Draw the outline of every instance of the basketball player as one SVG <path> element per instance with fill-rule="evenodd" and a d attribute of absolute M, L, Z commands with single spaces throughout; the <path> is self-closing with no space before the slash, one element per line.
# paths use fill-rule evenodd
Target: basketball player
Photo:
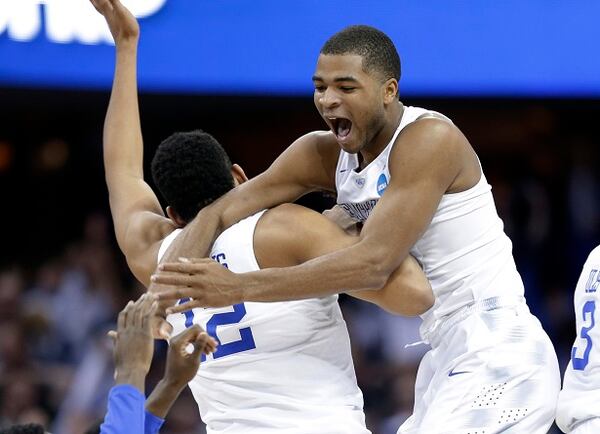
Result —
<path fill-rule="evenodd" d="M 563 432 L 577 434 L 593 434 L 600 433 L 600 390 L 599 383 L 600 353 L 598 349 L 598 343 L 600 339 L 596 325 L 596 309 L 598 298 L 597 292 L 600 288 L 600 246 L 597 246 L 590 254 L 584 266 L 576 287 L 574 295 L 574 303 L 576 318 L 577 336 L 572 349 L 571 360 L 566 370 L 564 380 L 563 389 L 560 393 L 557 411 L 556 422 Z"/>
<path fill-rule="evenodd" d="M 217 309 L 198 309 L 168 317 L 176 333 L 196 323 L 221 342 L 218 349 L 206 359 L 190 386 L 209 432 L 246 433 L 367 433 L 362 406 L 362 395 L 356 384 L 347 331 L 335 295 L 322 298 L 280 303 L 241 303 Z M 147 284 L 159 258 L 187 222 L 197 214 L 199 209 L 215 200 L 246 178 L 241 168 L 231 164 L 223 149 L 210 135 L 199 131 L 174 134 L 160 145 L 152 163 L 153 175 L 158 186 L 172 206 L 167 208 L 169 218 L 165 217 L 155 195 L 142 178 L 143 149 L 136 93 L 136 51 L 139 29 L 133 16 L 116 0 L 91 0 L 106 19 L 116 42 L 117 56 L 115 78 L 104 130 L 104 160 L 111 207 L 118 242 L 132 270 L 138 279 Z M 213 245 L 212 256 L 220 265 L 236 272 L 254 271 L 262 267 L 280 267 L 293 265 L 350 245 L 356 240 L 320 214 L 295 205 L 287 205 L 254 214 L 223 232 Z M 434 300 L 429 285 L 415 260 L 408 257 L 382 291 L 358 291 L 351 294 L 370 300 L 396 312 L 418 314 L 430 308 Z"/>
<path fill-rule="evenodd" d="M 475 152 L 463 134 L 447 117 L 426 109 L 404 106 L 399 99 L 400 60 L 392 41 L 383 33 L 369 26 L 351 26 L 332 36 L 321 49 L 313 78 L 315 105 L 329 130 L 309 133 L 296 140 L 263 174 L 238 187 L 204 210 L 181 233 L 153 281 L 180 287 L 160 295 L 164 301 L 190 297 L 194 300 L 170 309 L 179 313 L 196 306 L 220 306 L 245 301 L 273 301 L 331 295 L 343 289 L 381 288 L 395 268 L 411 253 L 422 265 L 436 296 L 435 306 L 423 315 L 421 337 L 433 347 L 421 362 L 416 385 L 414 412 L 398 433 L 546 433 L 554 418 L 560 382 L 557 358 L 549 338 L 526 305 L 523 284 L 512 257 L 512 245 L 497 214 L 491 192 Z M 295 267 L 271 269 L 236 275 L 208 259 L 189 263 L 176 262 L 178 257 L 205 257 L 215 236 L 222 230 L 264 208 L 291 201 L 312 190 L 336 191 L 338 204 L 364 226 L 358 243 Z"/>

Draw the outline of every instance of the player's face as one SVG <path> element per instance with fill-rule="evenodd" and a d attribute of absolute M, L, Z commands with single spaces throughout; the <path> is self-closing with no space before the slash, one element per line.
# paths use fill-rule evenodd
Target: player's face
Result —
<path fill-rule="evenodd" d="M 371 142 L 385 124 L 384 99 L 384 84 L 375 76 L 364 71 L 362 65 L 362 57 L 354 54 L 340 55 L 326 55 L 320 54 L 313 80 L 315 89 L 314 94 L 314 102 L 320 114 L 336 137 L 338 143 L 343 150 L 350 153 L 357 153 Z"/>

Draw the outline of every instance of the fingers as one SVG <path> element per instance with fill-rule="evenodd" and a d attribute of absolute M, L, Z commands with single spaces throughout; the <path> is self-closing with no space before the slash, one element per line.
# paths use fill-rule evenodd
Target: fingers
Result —
<path fill-rule="evenodd" d="M 103 15 L 107 15 L 111 12 L 113 7 L 110 1 L 108 0 L 90 0 L 90 1 L 97 11 Z"/>
<path fill-rule="evenodd" d="M 219 343 L 216 339 L 211 336 L 206 332 L 202 332 L 196 339 L 195 346 L 202 347 L 203 352 L 207 355 L 215 352 Z"/>
<path fill-rule="evenodd" d="M 216 263 L 212 259 L 206 258 L 194 258 L 190 259 L 186 258 L 179 258 L 179 262 L 169 262 L 160 264 L 158 268 L 159 271 L 172 272 L 186 273 L 191 274 L 195 274 L 202 273 L 205 265 L 212 264 Z"/>
<path fill-rule="evenodd" d="M 119 313 L 118 318 L 118 330 L 124 330 L 127 326 L 127 318 L 129 313 L 133 307 L 134 302 L 133 301 L 129 301 L 125 308 Z"/>
<path fill-rule="evenodd" d="M 185 356 L 191 354 L 198 354 L 202 352 L 207 355 L 215 351 L 218 343 L 215 339 L 208 335 L 199 325 L 195 324 L 184 331 L 172 339 L 171 344 L 174 351 L 178 351 L 181 355 Z M 192 351 L 189 350 L 193 347 Z"/>
<path fill-rule="evenodd" d="M 113 340 L 113 343 L 116 343 L 117 338 L 118 334 L 117 331 L 113 330 L 111 330 L 107 332 L 107 336 Z"/>
<path fill-rule="evenodd" d="M 140 307 L 140 326 L 145 329 L 149 328 L 151 316 L 157 311 L 158 307 L 158 303 L 157 299 L 155 295 L 146 293 L 144 296 L 145 298 Z"/>
<path fill-rule="evenodd" d="M 145 293 L 135 303 L 133 308 L 132 317 L 132 325 L 138 328 L 143 328 L 146 323 L 147 325 L 147 319 L 149 315 L 152 308 L 153 304 L 156 300 L 154 295 Z"/>
<path fill-rule="evenodd" d="M 173 330 L 173 329 L 172 325 L 162 318 L 160 318 L 160 322 L 158 330 L 158 334 L 161 339 L 168 341 L 171 339 L 171 334 Z"/>
<path fill-rule="evenodd" d="M 202 331 L 196 338 L 192 343 L 194 348 L 192 355 L 197 358 L 202 352 L 206 355 L 212 354 L 216 350 L 218 343 L 215 339 L 208 335 L 208 332 Z"/>
<path fill-rule="evenodd" d="M 192 300 L 185 303 L 174 306 L 172 306 L 166 309 L 166 313 L 169 315 L 171 314 L 182 313 L 193 309 L 194 308 L 198 307 L 202 307 L 200 301 L 198 300 Z M 180 297 L 178 298 L 182 298 L 184 297 Z"/>
<path fill-rule="evenodd" d="M 178 300 L 187 298 L 191 298 L 198 295 L 197 290 L 185 287 L 186 288 L 179 288 L 175 289 L 167 290 L 158 294 L 156 294 L 160 303 L 170 301 L 171 303 Z M 168 314 L 168 311 L 171 306 L 169 306 L 166 310 Z"/>
<path fill-rule="evenodd" d="M 194 277 L 188 274 L 197 274 L 185 272 L 187 274 L 167 274 L 160 272 L 157 274 L 152 275 L 151 279 L 153 283 L 159 284 L 167 286 L 191 286 L 193 285 L 198 286 L 198 282 L 195 282 Z"/>

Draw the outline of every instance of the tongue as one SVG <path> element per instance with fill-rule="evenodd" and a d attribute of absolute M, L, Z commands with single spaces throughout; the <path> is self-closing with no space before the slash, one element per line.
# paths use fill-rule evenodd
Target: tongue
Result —
<path fill-rule="evenodd" d="M 350 133 L 351 127 L 352 125 L 350 121 L 346 119 L 340 119 L 337 128 L 337 133 L 338 137 L 344 138 L 345 137 Z"/>

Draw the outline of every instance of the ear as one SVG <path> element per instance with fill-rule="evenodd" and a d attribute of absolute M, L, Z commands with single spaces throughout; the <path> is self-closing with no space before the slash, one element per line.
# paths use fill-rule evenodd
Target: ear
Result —
<path fill-rule="evenodd" d="M 398 93 L 399 89 L 398 82 L 395 78 L 390 78 L 385 82 L 383 86 L 384 98 L 384 102 L 386 105 L 398 100 Z"/>
<path fill-rule="evenodd" d="M 236 186 L 245 182 L 249 180 L 242 168 L 237 164 L 233 164 L 231 170 L 232 175 Z"/>
<path fill-rule="evenodd" d="M 182 228 L 187 224 L 171 206 L 167 206 L 166 210 L 167 214 L 168 217 L 175 223 L 178 228 Z"/>

